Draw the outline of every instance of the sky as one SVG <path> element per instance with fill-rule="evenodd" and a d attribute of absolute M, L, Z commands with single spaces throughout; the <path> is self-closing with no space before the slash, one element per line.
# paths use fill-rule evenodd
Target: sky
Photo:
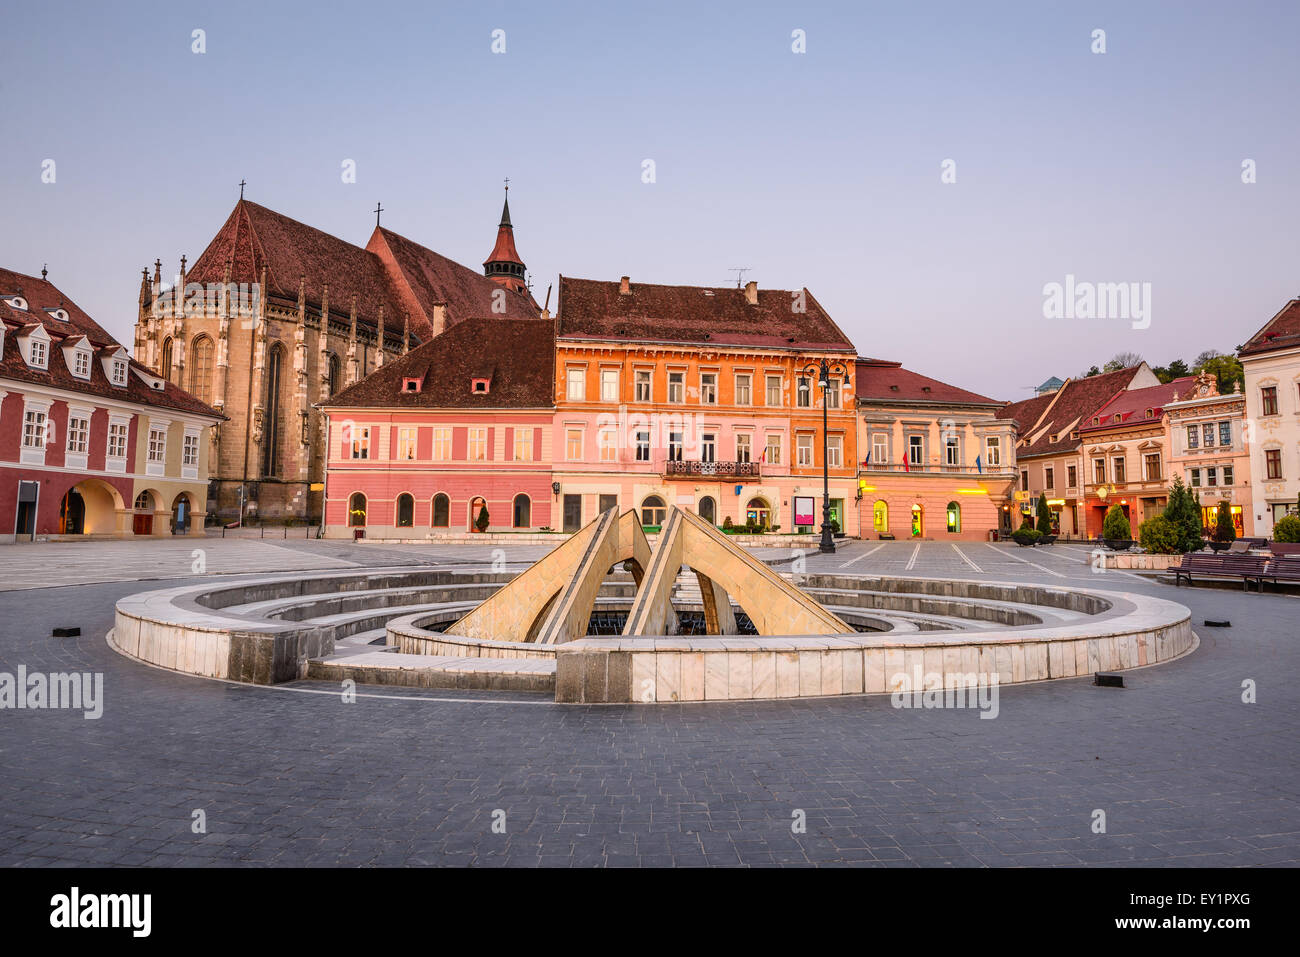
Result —
<path fill-rule="evenodd" d="M 383 203 L 383 225 L 478 270 L 493 246 L 506 176 L 516 240 L 540 303 L 559 276 L 709 286 L 734 285 L 739 267 L 762 288 L 808 288 L 864 355 L 902 361 L 908 368 L 998 399 L 1019 400 L 1050 376 L 1073 376 L 1119 352 L 1137 352 L 1155 366 L 1213 349 L 1231 353 L 1300 290 L 1300 129 L 1293 39 L 1300 33 L 1300 3 L 589 3 L 413 2 L 1 3 L 7 44 L 0 68 L 0 265 L 49 279 L 130 347 L 141 268 L 161 258 L 165 278 L 196 259 L 230 213 L 245 179 L 247 198 L 362 246 Z M 1144 310 L 1105 319 L 1074 309 L 1049 317 L 1050 283 L 1064 285 L 1132 282 Z"/>

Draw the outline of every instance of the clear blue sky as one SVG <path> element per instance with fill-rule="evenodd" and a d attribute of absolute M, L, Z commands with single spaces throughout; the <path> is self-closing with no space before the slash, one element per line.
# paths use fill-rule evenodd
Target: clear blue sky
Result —
<path fill-rule="evenodd" d="M 762 287 L 809 287 L 866 355 L 898 359 L 919 371 L 999 398 L 1016 399 L 1050 375 L 1069 376 L 1124 349 L 1159 364 L 1212 347 L 1230 352 L 1300 290 L 1300 131 L 1294 47 L 1300 32 L 1300 3 L 734 3 L 227 3 L 6 3 L 0 101 L 1 265 L 34 274 L 48 261 L 52 279 L 129 346 L 140 268 L 161 257 L 170 276 L 183 252 L 193 262 L 229 213 L 244 178 L 249 198 L 361 245 L 369 237 L 379 199 L 387 226 L 476 269 L 492 248 L 504 177 L 509 176 L 516 237 L 540 302 L 558 275 L 723 286 L 742 265 Z M 1143 331 L 1116 320 L 1044 320 L 1042 286 L 1070 275 L 1097 282 L 1151 282 L 1152 325 Z M 1241 162 L 1256 160 L 1258 183 L 1241 184 Z M 1106 30 L 1106 54 L 1090 53 L 1093 29 Z M 957 183 L 940 183 L 943 160 L 957 161 Z M 791 53 L 793 29 L 806 30 L 807 54 Z M 506 54 L 493 55 L 491 31 L 506 30 Z M 206 54 L 191 53 L 193 29 L 206 30 Z M 56 160 L 57 183 L 41 183 L 43 160 Z M 641 183 L 641 162 L 655 160 L 657 183 Z M 341 182 L 343 160 L 357 161 L 357 183 Z"/>

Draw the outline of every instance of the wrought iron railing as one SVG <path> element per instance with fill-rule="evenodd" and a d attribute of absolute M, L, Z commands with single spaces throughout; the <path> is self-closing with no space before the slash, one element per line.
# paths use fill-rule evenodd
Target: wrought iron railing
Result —
<path fill-rule="evenodd" d="M 714 476 L 748 478 L 757 478 L 761 476 L 761 464 L 757 462 L 668 460 L 666 464 L 666 476 L 697 477 L 710 477 Z"/>

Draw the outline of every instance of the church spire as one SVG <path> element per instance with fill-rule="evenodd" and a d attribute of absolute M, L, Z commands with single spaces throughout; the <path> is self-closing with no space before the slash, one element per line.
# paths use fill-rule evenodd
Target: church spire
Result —
<path fill-rule="evenodd" d="M 496 242 L 488 260 L 484 262 L 484 275 L 496 282 L 515 291 L 527 294 L 527 288 L 525 278 L 526 268 L 515 247 L 513 232 L 508 203 L 509 179 L 505 184 L 506 194 Z"/>

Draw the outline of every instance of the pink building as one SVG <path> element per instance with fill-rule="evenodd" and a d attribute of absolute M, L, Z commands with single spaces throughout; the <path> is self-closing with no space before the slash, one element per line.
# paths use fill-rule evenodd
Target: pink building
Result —
<path fill-rule="evenodd" d="M 489 531 L 531 531 L 553 526 L 551 477 L 555 327 L 546 320 L 467 319 L 380 369 L 320 406 L 328 418 L 325 536 L 417 539 L 470 532 L 486 507 Z"/>

